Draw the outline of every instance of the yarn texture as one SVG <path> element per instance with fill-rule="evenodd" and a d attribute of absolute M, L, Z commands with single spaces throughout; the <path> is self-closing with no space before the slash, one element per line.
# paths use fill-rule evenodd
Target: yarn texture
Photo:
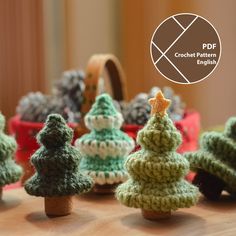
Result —
<path fill-rule="evenodd" d="M 102 185 L 107 184 L 113 184 L 123 182 L 127 179 L 127 174 L 124 168 L 124 160 L 134 147 L 134 141 L 127 135 L 120 130 L 120 128 L 123 122 L 123 117 L 114 107 L 111 97 L 107 94 L 102 94 L 96 98 L 96 100 L 88 114 L 85 117 L 85 124 L 91 132 L 82 136 L 82 137 L 76 140 L 75 144 L 84 156 L 81 162 L 81 169 L 85 173 L 93 178 L 96 184 Z"/>
<path fill-rule="evenodd" d="M 37 135 L 37 140 L 41 147 L 35 152 L 31 158 L 31 162 L 34 166 L 37 172 L 25 183 L 25 189 L 28 194 L 38 196 L 46 197 L 71 195 L 83 193 L 88 191 L 93 187 L 93 182 L 91 178 L 80 173 L 79 169 L 79 165 L 81 158 L 81 153 L 74 147 L 70 144 L 73 136 L 73 131 L 66 124 L 65 120 L 59 114 L 53 114 L 48 116 L 45 126 Z"/>
<path fill-rule="evenodd" d="M 168 212 L 176 210 L 179 208 L 188 207 L 192 206 L 197 202 L 199 193 L 197 188 L 183 179 L 189 170 L 189 165 L 188 161 L 175 151 L 181 142 L 181 135 L 175 127 L 172 121 L 165 112 L 170 101 L 163 98 L 162 92 L 158 92 L 154 100 L 152 98 L 150 102 L 152 105 L 152 115 L 151 117 L 143 129 L 139 131 L 137 141 L 141 146 L 141 150 L 138 151 L 129 155 L 125 163 L 125 166 L 130 176 L 128 181 L 118 186 L 116 190 L 116 197 L 121 203 L 129 207 L 133 207 L 151 211 L 162 212 Z"/>
<path fill-rule="evenodd" d="M 226 122 L 224 133 L 214 132 L 207 132 L 202 135 L 200 142 L 200 151 L 190 153 L 186 153 L 185 156 L 190 162 L 190 168 L 198 173 L 197 174 L 193 182 L 193 183 L 199 186 L 200 191 L 208 198 L 212 200 L 217 200 L 220 196 L 222 191 L 225 190 L 232 194 L 236 194 L 236 117 L 232 117 Z"/>
<path fill-rule="evenodd" d="M 22 170 L 21 167 L 14 162 L 13 157 L 16 150 L 17 146 L 15 139 L 3 133 L 3 131 L 5 127 L 5 118 L 0 112 L 0 187 L 1 187 L 7 184 L 13 183 L 18 181 L 22 174 Z"/>

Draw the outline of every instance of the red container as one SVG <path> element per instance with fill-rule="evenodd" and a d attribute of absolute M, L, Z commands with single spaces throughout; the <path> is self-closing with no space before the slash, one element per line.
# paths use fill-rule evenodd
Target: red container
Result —
<path fill-rule="evenodd" d="M 182 135 L 182 143 L 180 147 L 176 150 L 180 153 L 188 152 L 189 151 L 193 151 L 197 150 L 198 146 L 198 139 L 200 131 L 200 116 L 198 112 L 186 112 L 183 119 L 175 122 L 175 125 Z M 135 140 L 136 140 L 137 134 L 139 130 L 143 128 L 143 126 L 135 125 L 124 125 L 122 129 L 125 132 L 131 137 Z M 193 173 L 190 172 L 187 176 L 186 179 L 190 181 L 193 179 Z M 137 150 L 140 148 L 139 145 L 136 145 L 135 150 Z"/>

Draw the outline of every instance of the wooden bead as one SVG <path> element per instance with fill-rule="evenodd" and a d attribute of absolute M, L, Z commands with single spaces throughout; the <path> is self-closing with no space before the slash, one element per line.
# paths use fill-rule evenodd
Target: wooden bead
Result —
<path fill-rule="evenodd" d="M 72 209 L 73 202 L 72 201 L 72 196 L 63 196 L 61 197 L 45 197 L 45 212 L 48 217 L 55 217 L 68 215 L 71 213 Z"/>
<path fill-rule="evenodd" d="M 142 214 L 145 219 L 154 221 L 162 219 L 166 219 L 171 217 L 171 211 L 167 212 L 163 212 L 151 211 L 142 209 Z"/>

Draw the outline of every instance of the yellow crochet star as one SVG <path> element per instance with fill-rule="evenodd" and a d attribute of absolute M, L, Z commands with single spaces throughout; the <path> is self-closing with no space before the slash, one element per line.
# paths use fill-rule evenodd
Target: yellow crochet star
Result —
<path fill-rule="evenodd" d="M 167 110 L 171 102 L 169 99 L 165 99 L 165 98 L 162 93 L 163 92 L 159 91 L 154 98 L 149 99 L 149 102 L 152 108 L 151 111 L 152 116 L 154 114 L 155 114 L 159 113 L 162 117 L 163 116 L 166 114 L 166 110 Z"/>

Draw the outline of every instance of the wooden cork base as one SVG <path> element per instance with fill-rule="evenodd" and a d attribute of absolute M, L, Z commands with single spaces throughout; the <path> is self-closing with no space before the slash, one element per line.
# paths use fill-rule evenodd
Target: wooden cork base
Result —
<path fill-rule="evenodd" d="M 115 190 L 119 184 L 105 184 L 103 185 L 95 184 L 93 188 L 93 192 L 95 193 L 102 194 L 112 194 L 116 191 Z"/>
<path fill-rule="evenodd" d="M 45 212 L 48 217 L 56 217 L 69 215 L 71 213 L 72 209 L 73 201 L 72 203 L 73 197 L 71 196 L 64 196 L 60 197 L 45 197 Z"/>
<path fill-rule="evenodd" d="M 154 221 L 162 219 L 166 219 L 171 217 L 171 213 L 170 211 L 168 212 L 159 212 L 146 210 L 142 209 L 142 215 L 145 219 L 149 220 Z"/>
<path fill-rule="evenodd" d="M 34 168 L 31 164 L 30 161 L 25 161 L 17 163 L 22 167 L 23 171 L 23 176 L 21 178 L 21 183 L 23 186 L 25 182 L 35 173 Z"/>

